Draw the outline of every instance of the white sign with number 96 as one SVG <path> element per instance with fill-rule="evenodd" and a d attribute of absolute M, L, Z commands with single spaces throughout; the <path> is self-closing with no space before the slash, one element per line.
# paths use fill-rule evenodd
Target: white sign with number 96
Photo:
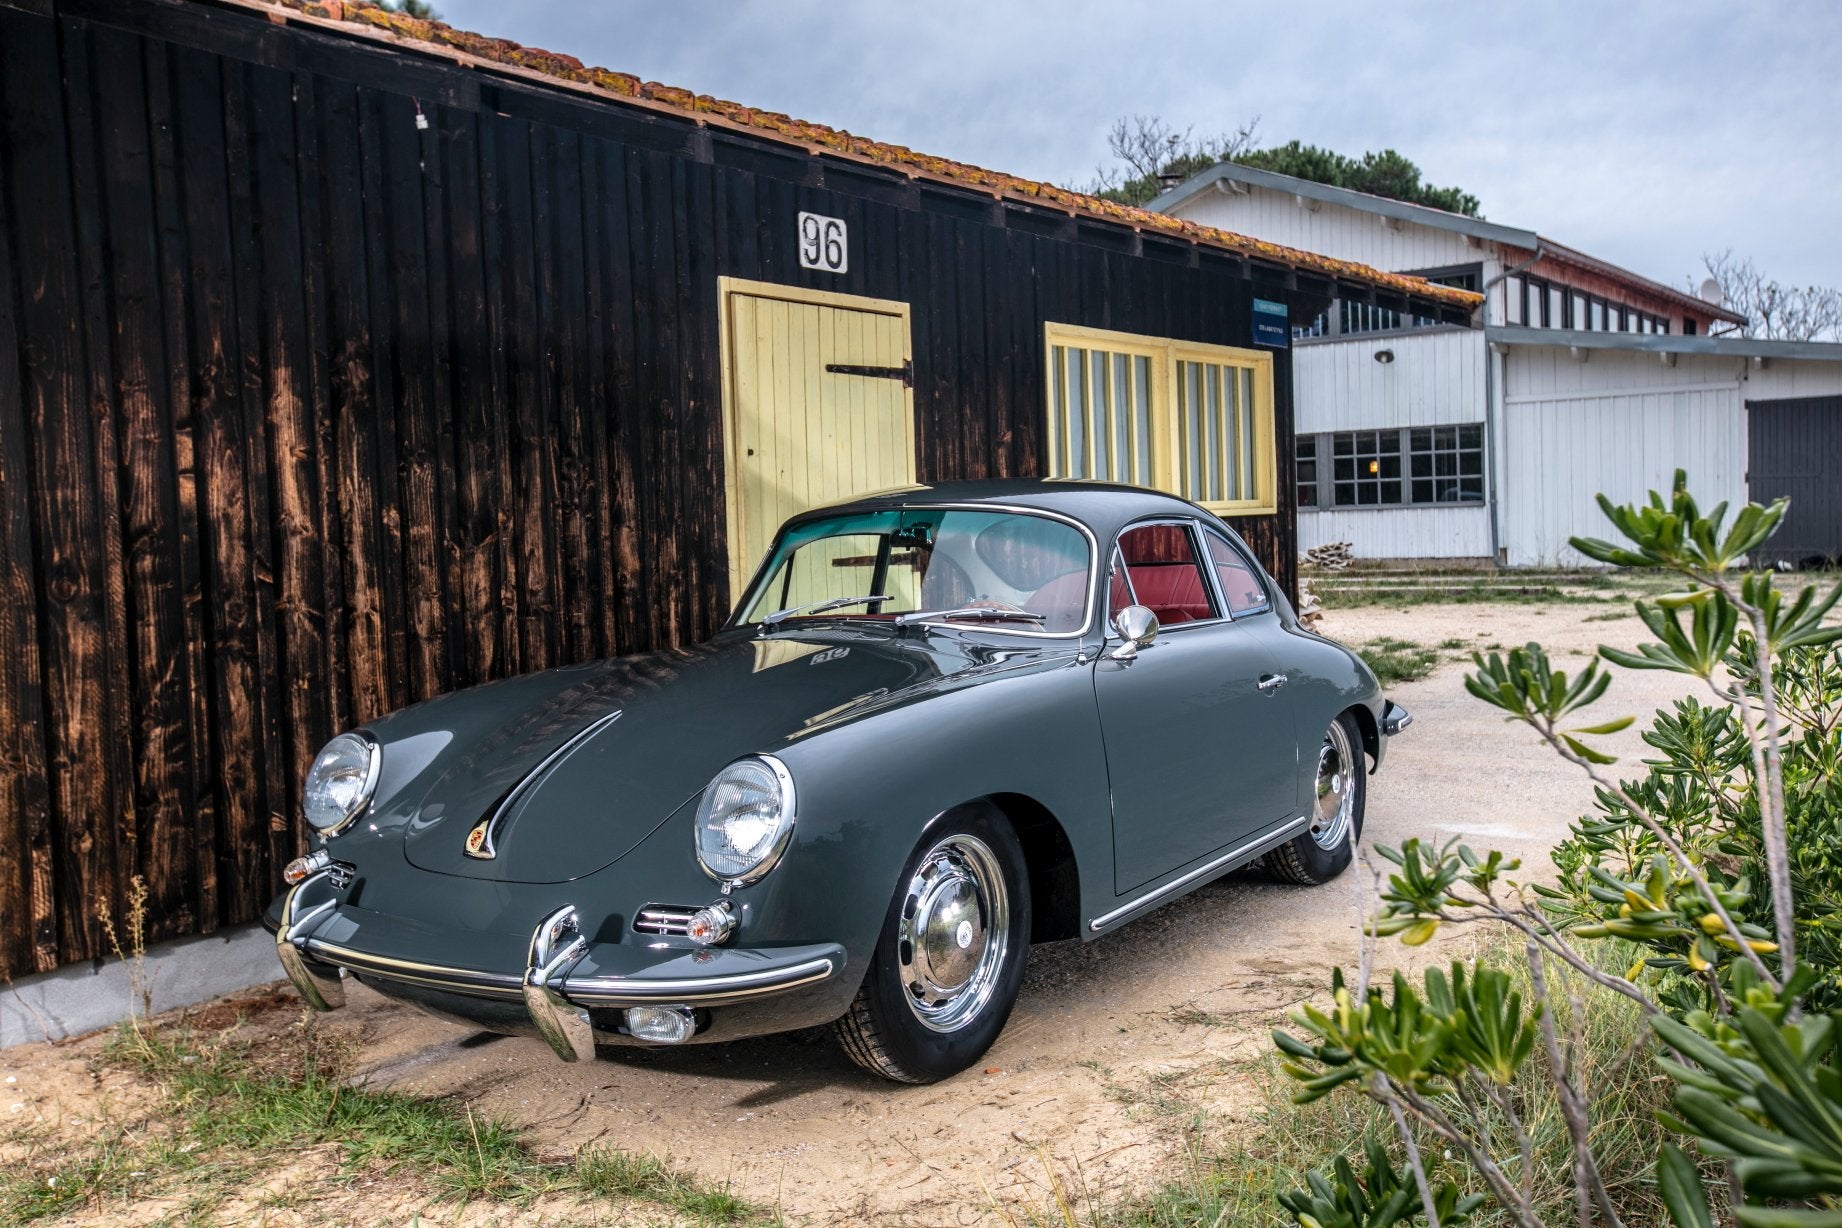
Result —
<path fill-rule="evenodd" d="M 805 268 L 818 269 L 834 273 L 845 273 L 848 268 L 848 248 L 846 224 L 840 219 L 802 211 L 798 216 L 800 265 Z"/>

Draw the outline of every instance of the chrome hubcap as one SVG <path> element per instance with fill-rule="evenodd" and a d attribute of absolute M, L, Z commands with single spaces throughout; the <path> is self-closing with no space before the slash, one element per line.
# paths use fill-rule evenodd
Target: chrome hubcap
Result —
<path fill-rule="evenodd" d="M 990 847 L 977 838 L 964 834 L 945 838 L 926 853 L 905 886 L 898 934 L 897 955 L 906 999 L 918 1020 L 930 1029 L 943 1032 L 956 1030 L 979 1015 L 993 998 L 1010 943 L 1008 898 L 1002 869 Z"/>
<path fill-rule="evenodd" d="M 1317 844 L 1324 849 L 1333 849 L 1347 842 L 1355 804 L 1357 761 L 1342 721 L 1330 724 L 1319 752 L 1311 833 Z"/>

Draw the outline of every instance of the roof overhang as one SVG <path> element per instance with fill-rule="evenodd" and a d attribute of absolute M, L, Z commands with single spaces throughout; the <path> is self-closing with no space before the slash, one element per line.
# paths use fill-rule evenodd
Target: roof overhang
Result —
<path fill-rule="evenodd" d="M 1536 232 L 1514 228 L 1463 215 L 1231 163 L 1220 163 L 1155 198 L 1146 207 L 1164 213 L 1208 191 L 1225 190 L 1230 183 L 1256 187 L 1287 195 L 1337 205 L 1388 218 L 1467 235 L 1481 240 L 1532 247 L 1539 241 Z"/>
<path fill-rule="evenodd" d="M 1730 337 L 1691 336 L 1678 334 L 1637 334 L 1537 328 L 1522 326 L 1490 326 L 1484 331 L 1491 346 L 1560 348 L 1574 350 L 1620 351 L 1639 353 L 1842 362 L 1842 343 L 1785 341 Z"/>
<path fill-rule="evenodd" d="M 1543 236 L 1540 240 L 1539 257 L 1618 281 L 1636 289 L 1675 303 L 1698 314 L 1740 325 L 1748 323 L 1745 316 L 1681 290 L 1639 275 Z"/>

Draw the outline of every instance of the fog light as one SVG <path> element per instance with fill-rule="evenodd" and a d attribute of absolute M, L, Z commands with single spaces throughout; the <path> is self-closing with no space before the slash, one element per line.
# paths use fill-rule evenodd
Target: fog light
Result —
<path fill-rule="evenodd" d="M 330 861 L 328 850 L 322 849 L 291 861 L 283 870 L 284 882 L 290 885 L 297 884 L 326 867 Z"/>
<path fill-rule="evenodd" d="M 681 1006 L 663 1007 L 631 1007 L 626 1012 L 627 1027 L 630 1034 L 637 1039 L 664 1044 L 682 1043 L 691 1037 L 695 1030 L 695 1018 L 690 1008 Z"/>
<path fill-rule="evenodd" d="M 696 911 L 687 921 L 685 933 L 692 941 L 705 946 L 720 944 L 734 932 L 737 926 L 737 920 L 734 910 L 728 901 L 720 901 Z"/>

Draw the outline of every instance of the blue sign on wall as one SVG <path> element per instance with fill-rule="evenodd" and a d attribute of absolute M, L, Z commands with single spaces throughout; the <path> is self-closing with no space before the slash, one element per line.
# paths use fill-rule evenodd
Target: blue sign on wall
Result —
<path fill-rule="evenodd" d="M 1290 334 L 1288 306 L 1284 303 L 1254 298 L 1253 303 L 1253 340 L 1255 344 L 1281 348 L 1289 348 Z"/>

